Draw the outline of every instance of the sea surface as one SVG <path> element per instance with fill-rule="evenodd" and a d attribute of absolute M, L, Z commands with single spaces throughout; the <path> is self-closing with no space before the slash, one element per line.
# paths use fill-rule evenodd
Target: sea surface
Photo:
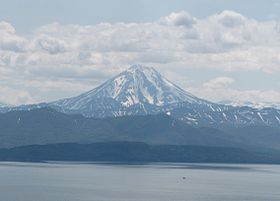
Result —
<path fill-rule="evenodd" d="M 238 201 L 280 201 L 280 165 L 241 165 L 213 164 L 175 164 L 169 163 L 165 164 L 161 163 L 153 164 L 136 164 L 96 163 L 92 164 L 82 163 L 30 163 L 0 162 L 0 200 L 3 201 Z"/>

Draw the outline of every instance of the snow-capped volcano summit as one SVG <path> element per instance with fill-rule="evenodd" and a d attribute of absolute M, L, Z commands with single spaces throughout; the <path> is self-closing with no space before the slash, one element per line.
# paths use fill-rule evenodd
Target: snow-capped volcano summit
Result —
<path fill-rule="evenodd" d="M 81 114 L 87 117 L 101 118 L 106 117 L 112 117 L 132 115 L 141 115 L 165 113 L 175 118 L 185 122 L 191 125 L 199 126 L 218 127 L 226 127 L 230 126 L 237 127 L 256 125 L 276 127 L 280 128 L 280 110 L 273 108 L 256 108 L 245 106 L 235 106 L 224 104 L 215 103 L 198 98 L 187 92 L 171 82 L 164 77 L 153 68 L 139 65 L 134 65 L 110 79 L 98 87 L 73 98 L 64 99 L 49 103 L 44 103 L 32 105 L 24 105 L 16 107 L 8 107 L 0 108 L 0 113 L 4 113 L 9 111 L 22 110 L 32 110 L 37 108 L 50 107 L 60 112 L 75 114 Z"/>
<path fill-rule="evenodd" d="M 182 89 L 165 78 L 153 68 L 139 65 L 134 65 L 116 76 L 110 79 L 98 87 L 92 90 L 75 97 L 56 101 L 48 105 L 59 111 L 67 113 L 74 113 L 81 114 L 87 117 L 92 117 L 101 118 L 111 116 L 140 115 L 165 113 L 192 125 L 201 126 L 212 126 L 216 127 L 232 125 L 235 126 L 240 126 L 256 124 L 274 126 L 280 127 L 280 111 L 273 109 L 259 109 L 248 107 L 236 107 L 228 105 L 213 103 L 196 97 Z"/>
<path fill-rule="evenodd" d="M 189 94 L 168 80 L 158 73 L 155 69 L 151 67 L 147 67 L 140 65 L 133 65 L 128 69 L 105 83 L 102 88 L 108 93 L 104 96 L 109 96 L 118 101 L 125 107 L 129 107 L 138 104 L 144 105 L 147 104 L 159 106 L 186 101 L 190 101 L 191 102 L 196 100 L 196 98 L 190 94 Z"/>
<path fill-rule="evenodd" d="M 184 102 L 193 103 L 201 102 L 204 101 L 188 93 L 165 78 L 153 68 L 140 65 L 134 65 L 127 69 L 98 87 L 92 90 L 72 98 L 60 100 L 52 103 L 53 107 L 60 108 L 65 112 L 81 113 L 87 116 L 103 117 L 104 116 L 117 116 L 127 114 L 127 115 L 134 114 L 148 114 L 156 108 Z"/>

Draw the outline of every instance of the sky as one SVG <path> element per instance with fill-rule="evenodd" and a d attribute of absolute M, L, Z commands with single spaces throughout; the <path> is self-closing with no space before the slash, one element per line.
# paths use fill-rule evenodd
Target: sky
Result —
<path fill-rule="evenodd" d="M 113 76 L 134 64 L 141 64 L 153 67 L 169 79 L 186 90 L 199 97 L 217 102 L 225 100 L 231 100 L 237 102 L 280 102 L 280 2 L 276 0 L 207 0 L 143 0 L 139 1 L 123 0 L 82 0 L 78 1 L 60 0 L 12 0 L 6 1 L 0 0 L 0 102 L 14 105 L 43 102 L 47 102 L 80 94 L 97 86 Z"/>

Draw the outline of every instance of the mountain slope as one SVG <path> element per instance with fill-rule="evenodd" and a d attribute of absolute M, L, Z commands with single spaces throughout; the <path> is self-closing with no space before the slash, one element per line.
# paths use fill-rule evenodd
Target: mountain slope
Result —
<path fill-rule="evenodd" d="M 5 104 L 0 102 L 0 113 L 4 113 L 10 111 L 13 106 L 11 105 Z"/>
<path fill-rule="evenodd" d="M 267 126 L 274 127 L 280 129 L 280 110 L 275 109 L 271 108 L 258 109 L 244 106 L 245 107 L 237 107 L 215 104 L 209 106 L 193 105 L 187 104 L 183 104 L 169 111 L 170 115 L 187 123 L 192 125 L 203 126 L 207 126 L 219 128 L 224 127 L 234 127 L 259 126 Z"/>
<path fill-rule="evenodd" d="M 125 117 L 98 119 L 90 118 L 86 118 L 81 115 L 69 115 L 61 113 L 49 108 L 44 108 L 28 111 L 14 111 L 3 114 L 0 114 L 0 148 L 26 145 L 39 144 L 65 143 L 70 142 L 83 143 L 117 141 L 132 141 L 143 142 L 153 144 L 181 144 L 196 145 L 219 146 L 240 146 L 240 141 L 231 137 L 223 132 L 216 129 L 204 128 L 195 128 L 171 117 L 167 115 L 126 116 Z"/>
<path fill-rule="evenodd" d="M 262 149 L 280 149 L 280 140 L 279 129 L 275 129 L 267 126 L 255 127 L 234 128 L 221 130 L 207 127 L 196 128 L 170 116 L 161 114 L 156 115 L 134 116 L 115 117 L 99 119 L 91 118 L 87 118 L 81 115 L 71 115 L 58 112 L 50 108 L 42 108 L 29 111 L 12 111 L 4 114 L 0 114 L 0 148 L 6 148 L 26 145 L 64 143 L 81 143 L 104 142 L 120 141 L 137 142 L 142 142 L 150 144 L 198 145 L 205 146 L 213 146 L 232 147 L 261 150 Z"/>
<path fill-rule="evenodd" d="M 188 93 L 162 76 L 154 69 L 150 67 L 146 67 L 139 65 L 134 65 L 125 71 L 114 77 L 98 87 L 88 92 L 82 94 L 76 97 L 61 100 L 51 103 L 52 106 L 57 109 L 69 113 L 79 113 L 89 117 L 95 117 L 118 116 L 142 114 L 152 114 L 164 111 L 169 107 L 176 107 L 177 104 L 183 102 L 205 104 L 209 104 L 208 102 L 198 98 Z"/>
<path fill-rule="evenodd" d="M 152 68 L 139 65 L 134 65 L 125 71 L 114 77 L 98 87 L 88 92 L 82 94 L 76 97 L 61 100 L 51 103 L 52 107 L 59 111 L 67 113 L 74 113 L 81 114 L 87 117 L 91 117 L 102 118 L 112 116 L 140 115 L 166 113 L 186 122 L 191 125 L 198 126 L 219 127 L 232 126 L 236 127 L 254 125 L 263 125 L 275 127 L 280 127 L 280 110 L 272 108 L 266 108 L 236 107 L 228 105 L 219 104 L 198 98 L 182 89 L 165 78 Z"/>
<path fill-rule="evenodd" d="M 234 106 L 215 103 L 201 99 L 185 91 L 165 78 L 153 68 L 139 65 L 134 65 L 125 71 L 119 74 L 98 87 L 92 90 L 75 97 L 60 100 L 50 103 L 44 103 L 32 105 L 26 105 L 10 108 L 11 107 L 0 109 L 0 112 L 16 111 L 23 110 L 30 110 L 47 107 L 51 107 L 60 112 L 71 114 L 81 114 L 86 117 L 100 118 L 126 116 L 139 115 L 150 115 L 164 113 L 172 116 L 193 126 L 199 127 L 204 126 L 217 128 L 230 127 L 265 126 L 280 128 L 280 110 L 273 108 L 254 108 L 246 106 Z"/>

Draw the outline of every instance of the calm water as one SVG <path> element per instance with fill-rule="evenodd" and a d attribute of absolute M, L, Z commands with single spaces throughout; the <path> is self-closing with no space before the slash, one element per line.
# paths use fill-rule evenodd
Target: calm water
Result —
<path fill-rule="evenodd" d="M 245 201 L 280 201 L 280 166 L 274 165 L 223 165 L 207 164 L 203 165 L 183 164 L 120 165 L 114 164 L 47 164 L 39 163 L 35 164 L 31 163 L 0 163 L 0 200 L 7 201 L 98 201 L 181 201 L 210 201 L 214 200 L 221 201 L 234 201 L 238 200 Z"/>

